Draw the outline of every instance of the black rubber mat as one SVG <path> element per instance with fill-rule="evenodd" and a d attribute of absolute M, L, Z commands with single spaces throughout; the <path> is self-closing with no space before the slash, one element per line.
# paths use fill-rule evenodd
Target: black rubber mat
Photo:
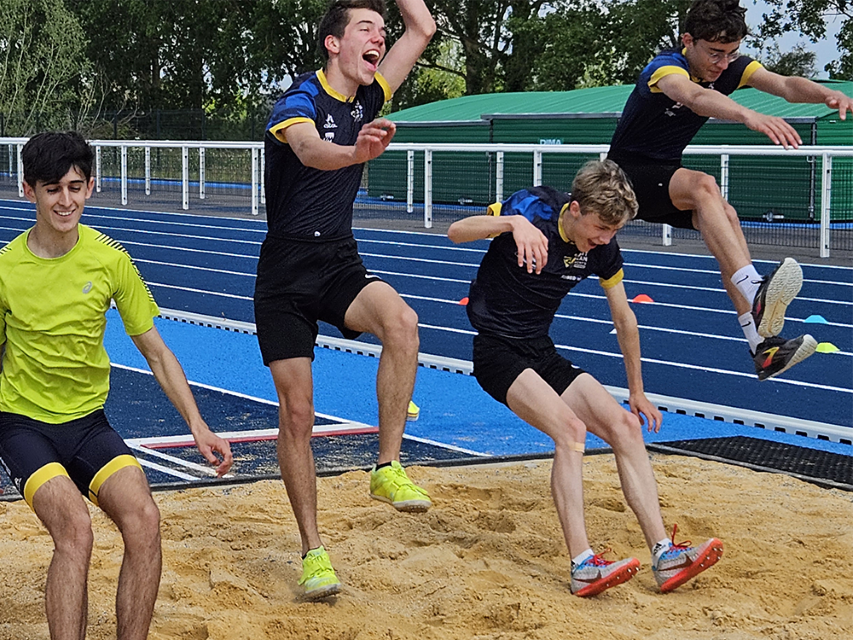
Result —
<path fill-rule="evenodd" d="M 662 453 L 682 453 L 712 460 L 735 464 L 756 470 L 782 473 L 826 487 L 840 488 L 853 491 L 853 455 L 846 455 L 806 448 L 784 443 L 741 436 L 688 440 L 646 445 L 649 450 Z"/>

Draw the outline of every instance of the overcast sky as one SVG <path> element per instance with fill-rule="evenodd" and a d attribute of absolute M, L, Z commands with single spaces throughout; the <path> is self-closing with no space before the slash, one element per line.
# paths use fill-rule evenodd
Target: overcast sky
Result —
<path fill-rule="evenodd" d="M 796 34 L 787 34 L 778 41 L 779 47 L 782 52 L 789 50 L 800 43 L 804 44 L 805 48 L 817 54 L 816 67 L 818 73 L 817 77 L 824 78 L 829 76 L 822 68 L 829 62 L 838 58 L 836 38 L 841 22 L 840 18 L 832 17 L 828 23 L 827 35 L 825 39 L 816 43 L 812 43 L 804 36 Z M 754 31 L 761 25 L 763 13 L 768 13 L 767 5 L 762 1 L 743 0 L 742 5 L 747 8 L 747 22 Z M 745 47 L 746 52 L 750 51 L 750 47 Z"/>

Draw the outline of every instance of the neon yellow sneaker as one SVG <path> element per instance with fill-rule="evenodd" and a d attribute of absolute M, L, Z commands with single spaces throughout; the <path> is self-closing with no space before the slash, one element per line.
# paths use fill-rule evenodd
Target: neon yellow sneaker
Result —
<path fill-rule="evenodd" d="M 410 401 L 408 406 L 407 413 L 407 421 L 417 421 L 419 416 L 420 408 L 412 401 Z"/>
<path fill-rule="evenodd" d="M 310 550 L 302 560 L 303 573 L 297 584 L 304 587 L 304 598 L 311 600 L 320 599 L 338 593 L 342 588 L 332 567 L 330 559 L 324 547 L 320 547 Z"/>
<path fill-rule="evenodd" d="M 393 461 L 390 465 L 377 470 L 375 465 L 371 471 L 370 490 L 371 498 L 391 504 L 397 511 L 414 512 L 425 512 L 431 507 L 432 503 L 426 491 L 412 483 L 405 471 L 398 461 Z"/>

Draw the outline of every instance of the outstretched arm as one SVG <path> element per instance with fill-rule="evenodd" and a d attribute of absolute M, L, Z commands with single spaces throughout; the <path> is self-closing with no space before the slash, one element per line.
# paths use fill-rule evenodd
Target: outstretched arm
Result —
<path fill-rule="evenodd" d="M 301 122 L 292 125 L 286 129 L 287 142 L 302 163 L 308 167 L 324 170 L 334 170 L 372 160 L 383 153 L 392 139 L 396 130 L 395 124 L 387 119 L 380 118 L 362 126 L 355 145 L 339 145 L 322 140 L 313 123 Z"/>
<path fill-rule="evenodd" d="M 512 232 L 518 249 L 518 266 L 523 268 L 526 263 L 528 272 L 540 273 L 547 262 L 548 252 L 548 241 L 542 232 L 529 221 L 521 215 L 497 216 L 483 215 L 468 217 L 453 223 L 448 230 L 448 238 L 456 244 L 493 237 L 508 231 Z"/>
<path fill-rule="evenodd" d="M 131 338 L 148 363 L 157 381 L 169 399 L 187 423 L 200 452 L 216 470 L 218 476 L 222 476 L 230 469 L 233 460 L 229 443 L 212 432 L 201 416 L 180 363 L 162 339 L 155 326 L 144 333 Z M 221 455 L 221 461 L 214 453 Z"/>
<path fill-rule="evenodd" d="M 659 431 L 662 419 L 662 413 L 645 397 L 641 368 L 640 342 L 637 321 L 635 316 L 629 305 L 623 283 L 619 282 L 615 286 L 605 289 L 605 292 L 622 354 L 629 388 L 629 405 L 631 410 L 642 422 L 644 416 L 648 431 Z"/>
<path fill-rule="evenodd" d="M 430 13 L 423 0 L 396 0 L 406 29 L 403 34 L 392 47 L 378 67 L 378 71 L 387 81 L 392 93 L 399 88 L 429 43 L 436 30 L 436 25 Z"/>
<path fill-rule="evenodd" d="M 686 106 L 698 115 L 741 122 L 752 130 L 765 134 L 776 144 L 780 144 L 785 148 L 791 147 L 796 148 L 803 142 L 795 129 L 782 118 L 758 113 L 739 104 L 727 96 L 717 91 L 699 86 L 684 76 L 677 74 L 663 76 L 657 83 L 657 87 L 672 99 Z M 759 74 L 760 70 L 754 73 L 751 79 Z"/>
<path fill-rule="evenodd" d="M 845 120 L 848 110 L 853 116 L 853 99 L 840 91 L 832 90 L 825 86 L 802 77 L 780 75 L 761 68 L 751 75 L 748 83 L 753 87 L 764 92 L 781 97 L 792 103 L 822 103 L 832 109 L 838 109 L 841 120 Z"/>

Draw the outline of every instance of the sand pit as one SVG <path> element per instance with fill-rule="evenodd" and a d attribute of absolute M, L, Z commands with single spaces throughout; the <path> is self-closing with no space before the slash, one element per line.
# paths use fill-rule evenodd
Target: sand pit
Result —
<path fill-rule="evenodd" d="M 585 462 L 587 525 L 596 551 L 611 546 L 614 558 L 635 554 L 643 565 L 636 579 L 587 601 L 568 594 L 569 560 L 549 493 L 550 461 L 449 469 L 413 468 L 409 475 L 429 489 L 436 504 L 426 515 L 399 514 L 367 497 L 367 473 L 355 472 L 320 480 L 320 525 L 345 591 L 329 602 L 305 603 L 298 600 L 299 544 L 294 521 L 281 482 L 155 494 L 163 519 L 164 572 L 150 637 L 155 640 L 260 640 L 289 638 L 319 640 L 500 640 L 584 638 L 703 640 L 720 639 L 805 640 L 853 638 L 853 494 L 820 488 L 794 479 L 689 458 L 654 456 L 665 520 L 696 543 L 713 535 L 723 539 L 726 554 L 717 566 L 665 597 L 656 591 L 641 533 L 619 490 L 612 456 L 588 456 Z M 0 640 L 40 640 L 49 638 L 43 611 L 43 585 L 52 549 L 49 537 L 23 502 L 0 504 L 0 546 L 5 564 L 0 579 Z M 121 542 L 111 522 L 92 507 L 96 541 L 90 577 L 89 639 L 115 638 L 114 593 L 121 556 Z"/>

